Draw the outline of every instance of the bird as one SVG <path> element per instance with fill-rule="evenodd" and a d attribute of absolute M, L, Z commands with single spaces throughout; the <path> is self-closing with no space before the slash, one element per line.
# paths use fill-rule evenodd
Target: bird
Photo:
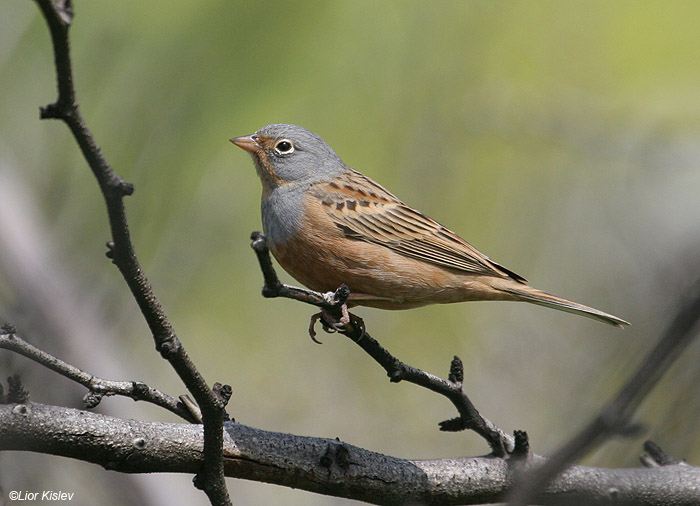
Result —
<path fill-rule="evenodd" d="M 280 265 L 295 279 L 310 289 L 321 292 L 333 291 L 344 283 L 349 288 L 348 307 L 363 306 L 392 310 L 409 309 L 427 305 L 485 300 L 522 301 L 580 315 L 618 327 L 629 325 L 627 321 L 594 308 L 565 299 L 531 287 L 525 278 L 490 259 L 457 234 L 421 212 L 407 205 L 378 183 L 347 165 L 319 135 L 300 126 L 289 124 L 270 124 L 249 135 L 232 138 L 230 142 L 250 153 L 262 185 L 261 210 L 263 229 L 269 249 Z"/>

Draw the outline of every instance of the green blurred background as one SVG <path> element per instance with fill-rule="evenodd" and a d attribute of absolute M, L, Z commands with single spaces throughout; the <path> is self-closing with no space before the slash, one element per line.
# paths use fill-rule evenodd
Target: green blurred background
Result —
<path fill-rule="evenodd" d="M 180 337 L 207 379 L 233 385 L 229 412 L 241 423 L 281 432 L 338 438 L 369 449 L 405 458 L 436 458 L 484 454 L 487 446 L 474 433 L 440 434 L 437 423 L 456 414 L 446 400 L 407 384 L 391 385 L 382 370 L 342 336 L 321 335 L 324 345 L 314 345 L 305 333 L 311 308 L 291 301 L 261 298 L 261 276 L 247 236 L 259 227 L 259 184 L 249 157 L 227 141 L 273 122 L 293 122 L 318 132 L 347 163 L 391 189 L 398 197 L 450 227 L 500 263 L 528 278 L 534 286 L 600 308 L 633 322 L 625 331 L 535 306 L 506 303 L 460 304 L 398 312 L 358 309 L 373 336 L 405 362 L 445 377 L 453 354 L 464 359 L 466 391 L 484 415 L 505 430 L 527 429 L 534 451 L 546 455 L 582 426 L 621 384 L 657 339 L 683 290 L 700 274 L 700 2 L 481 2 L 183 2 L 125 2 L 76 2 L 72 41 L 75 80 L 82 111 L 112 166 L 137 188 L 126 204 L 137 254 Z M 64 124 L 38 120 L 38 107 L 56 99 L 49 33 L 32 1 L 1 0 L 0 9 L 0 319 L 12 321 L 25 338 L 95 374 L 116 379 L 139 379 L 176 396 L 183 386 L 155 352 L 147 330 L 116 269 L 103 257 L 108 236 L 104 205 L 91 174 Z M 3 454 L 2 490 L 74 490 L 77 504 L 136 503 L 207 504 L 185 476 L 124 476 L 52 456 Z M 636 438 L 610 442 L 583 462 L 594 466 L 636 466 L 643 439 L 652 438 L 673 456 L 700 464 L 700 437 L 697 423 L 700 345 L 696 343 L 676 364 L 638 412 L 648 431 Z M 1 353 L 2 376 L 22 372 L 35 401 L 79 406 L 83 390 L 19 357 Z M 229 484 L 235 504 L 351 504 L 347 501 L 233 479 Z M 115 415 L 175 421 L 168 413 L 126 400 L 109 398 L 97 410 Z"/>

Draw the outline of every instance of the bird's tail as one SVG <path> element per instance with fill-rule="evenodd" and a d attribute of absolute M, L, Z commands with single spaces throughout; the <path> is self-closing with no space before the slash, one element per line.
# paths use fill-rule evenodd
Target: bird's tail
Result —
<path fill-rule="evenodd" d="M 516 299 L 567 312 L 580 315 L 586 317 L 621 328 L 630 323 L 617 317 L 596 309 L 535 289 L 527 285 L 511 286 L 499 288 L 504 291 Z"/>

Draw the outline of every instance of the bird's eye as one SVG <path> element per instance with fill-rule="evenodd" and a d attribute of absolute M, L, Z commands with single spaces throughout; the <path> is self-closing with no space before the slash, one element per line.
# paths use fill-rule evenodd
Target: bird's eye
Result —
<path fill-rule="evenodd" d="M 275 151 L 279 154 L 283 155 L 292 153 L 294 150 L 294 146 L 291 141 L 286 139 L 282 139 L 275 144 Z"/>

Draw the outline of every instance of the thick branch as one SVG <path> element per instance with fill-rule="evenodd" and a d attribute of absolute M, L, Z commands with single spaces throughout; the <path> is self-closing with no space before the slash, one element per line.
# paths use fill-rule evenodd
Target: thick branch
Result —
<path fill-rule="evenodd" d="M 130 237 L 123 200 L 133 192 L 133 186 L 119 177 L 106 160 L 81 114 L 76 99 L 70 55 L 69 30 L 74 15 L 71 0 L 36 0 L 50 30 L 54 49 L 58 94 L 57 101 L 41 109 L 41 119 L 52 118 L 63 120 L 71 130 L 85 158 L 98 182 L 106 203 L 112 238 L 108 255 L 121 272 L 150 328 L 157 349 L 170 363 L 190 391 L 201 408 L 204 425 L 206 456 L 201 473 L 195 483 L 199 487 L 204 489 L 213 504 L 230 504 L 223 477 L 223 469 L 220 454 L 223 438 L 222 432 L 225 404 L 210 389 L 182 346 L 138 262 Z"/>
<path fill-rule="evenodd" d="M 506 459 L 483 457 L 421 461 L 400 459 L 375 453 L 331 439 L 304 437 L 265 431 L 227 422 L 224 450 L 226 476 L 290 486 L 317 493 L 366 501 L 377 504 L 477 504 L 498 502 L 510 486 L 510 471 Z M 126 420 L 74 409 L 37 404 L 15 405 L 0 405 L 0 450 L 26 450 L 68 457 L 97 464 L 112 470 L 133 473 L 169 472 L 195 473 L 202 461 L 202 428 L 197 425 Z M 575 466 L 555 480 L 536 500 L 542 504 L 610 504 L 647 506 L 651 505 L 690 504 L 697 500 L 697 491 L 700 486 L 700 469 L 684 464 L 660 467 L 613 470 Z M 541 462 L 541 458 L 532 456 L 530 465 Z"/>
<path fill-rule="evenodd" d="M 406 381 L 423 387 L 444 396 L 452 402 L 460 414 L 459 418 L 442 422 L 441 430 L 454 431 L 470 429 L 482 436 L 489 444 L 494 455 L 501 457 L 514 450 L 514 440 L 489 421 L 482 417 L 467 396 L 462 387 L 463 373 L 461 360 L 454 356 L 448 381 L 429 373 L 405 364 L 395 357 L 370 336 L 360 318 L 351 314 L 351 320 L 340 332 L 348 337 L 359 346 L 381 366 L 385 369 L 392 382 Z M 265 283 L 262 292 L 265 297 L 282 297 L 296 300 L 319 307 L 339 317 L 341 312 L 341 307 L 347 299 L 349 292 L 344 284 L 336 292 L 321 293 L 280 283 L 274 268 L 264 235 L 255 231 L 251 235 L 252 242 L 251 246 L 257 255 Z"/>

